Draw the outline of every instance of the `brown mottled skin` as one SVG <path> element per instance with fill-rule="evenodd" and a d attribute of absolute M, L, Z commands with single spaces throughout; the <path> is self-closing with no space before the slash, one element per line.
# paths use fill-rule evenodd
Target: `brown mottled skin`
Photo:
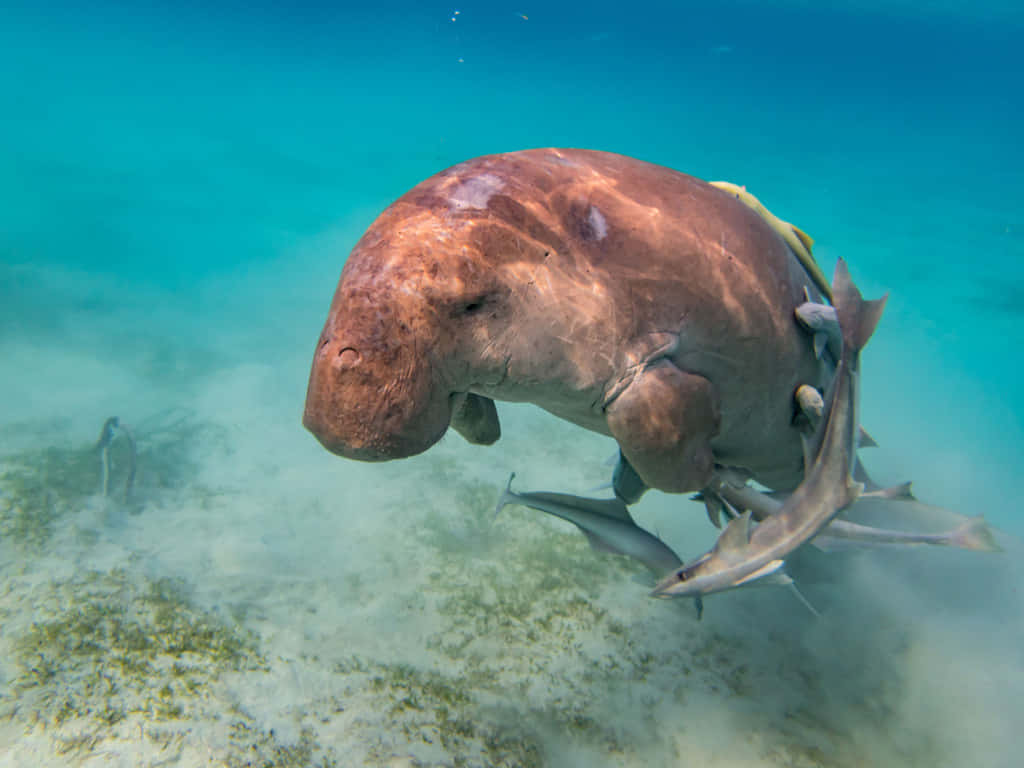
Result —
<path fill-rule="evenodd" d="M 674 493 L 704 488 L 715 464 L 743 468 L 770 488 L 791 489 L 802 479 L 801 433 L 793 425 L 795 391 L 800 384 L 825 385 L 808 336 L 796 325 L 794 310 L 814 286 L 780 236 L 757 214 L 725 192 L 677 171 L 609 153 L 570 149 L 540 149 L 477 158 L 452 167 L 416 186 L 384 211 L 356 245 L 345 264 L 313 362 L 303 422 L 328 450 L 350 458 L 382 461 L 426 451 L 451 425 L 473 443 L 492 443 L 500 434 L 493 399 L 531 402 L 566 420 L 616 439 L 623 454 L 647 486 Z"/>

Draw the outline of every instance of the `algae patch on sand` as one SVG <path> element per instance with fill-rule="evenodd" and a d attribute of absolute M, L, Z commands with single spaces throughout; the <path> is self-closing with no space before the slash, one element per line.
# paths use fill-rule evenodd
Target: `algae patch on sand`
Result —
<path fill-rule="evenodd" d="M 44 727 L 59 726 L 72 719 L 112 726 L 135 715 L 156 722 L 194 718 L 202 714 L 202 703 L 210 685 L 228 670 L 259 669 L 263 663 L 252 635 L 192 606 L 186 598 L 183 585 L 166 579 L 153 580 L 118 569 L 105 573 L 91 571 L 66 580 L 45 583 L 30 590 L 26 597 L 30 601 L 32 621 L 6 638 L 18 670 L 11 686 L 20 716 Z"/>

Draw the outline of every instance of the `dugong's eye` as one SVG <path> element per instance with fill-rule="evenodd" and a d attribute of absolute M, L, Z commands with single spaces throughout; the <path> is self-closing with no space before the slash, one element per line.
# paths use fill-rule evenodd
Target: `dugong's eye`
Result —
<path fill-rule="evenodd" d="M 460 315 L 471 315 L 476 314 L 485 308 L 489 297 L 485 294 L 473 298 L 468 301 L 464 302 L 457 306 L 455 314 Z"/>

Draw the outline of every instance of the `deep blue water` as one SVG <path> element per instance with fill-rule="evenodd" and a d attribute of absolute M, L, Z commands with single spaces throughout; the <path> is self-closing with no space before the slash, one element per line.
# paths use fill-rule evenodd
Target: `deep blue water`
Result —
<path fill-rule="evenodd" d="M 1019 143 L 1021 57 L 1014 53 L 1021 20 L 984 23 L 967 18 L 921 18 L 740 4 L 654 3 L 636 9 L 609 3 L 517 9 L 482 3 L 454 7 L 438 4 L 388 4 L 376 10 L 316 4 L 108 5 L 12 9 L 0 31 L 3 91 L 4 251 L 158 281 L 187 281 L 201 271 L 228 269 L 273 256 L 288 239 L 322 231 L 361 205 L 371 209 L 441 167 L 476 154 L 539 145 L 589 146 L 638 155 L 700 175 L 740 178 L 771 196 L 775 186 L 807 190 L 787 204 L 818 229 L 850 222 L 849 206 L 863 207 L 882 226 L 904 233 L 912 226 L 898 212 L 901 201 L 971 202 L 993 220 L 1014 221 L 1014 181 L 1022 165 Z M 922 223 L 918 214 L 915 229 L 950 226 L 944 215 Z"/>

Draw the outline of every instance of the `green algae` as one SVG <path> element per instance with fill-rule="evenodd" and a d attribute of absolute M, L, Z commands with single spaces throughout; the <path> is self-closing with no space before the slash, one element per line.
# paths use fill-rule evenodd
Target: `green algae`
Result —
<path fill-rule="evenodd" d="M 400 735 L 411 746 L 440 747 L 446 757 L 443 764 L 461 766 L 505 766 L 509 768 L 536 768 L 547 764 L 539 737 L 521 722 L 509 720 L 481 703 L 479 694 L 487 689 L 486 681 L 475 675 L 448 675 L 406 663 L 388 663 L 354 657 L 335 663 L 334 670 L 372 697 L 373 709 L 386 715 L 385 730 L 394 736 Z M 387 753 L 381 750 L 376 756 L 382 763 Z"/>
<path fill-rule="evenodd" d="M 318 743 L 312 730 L 306 727 L 301 730 L 297 741 L 293 743 L 282 743 L 273 732 L 257 728 L 243 720 L 234 720 L 230 726 L 230 739 L 233 749 L 224 762 L 225 768 L 250 768 L 254 766 L 261 768 L 335 768 L 339 763 L 331 756 L 324 753 L 323 749 Z"/>
<path fill-rule="evenodd" d="M 88 497 L 98 491 L 100 472 L 99 454 L 90 447 L 70 448 L 51 447 L 41 450 L 27 451 L 5 458 L 0 471 L 0 538 L 26 551 L 39 552 L 54 534 L 54 526 L 64 516 L 80 508 Z"/>
<path fill-rule="evenodd" d="M 179 720 L 192 712 L 212 682 L 228 671 L 261 668 L 264 662 L 257 652 L 253 636 L 196 608 L 187 600 L 181 583 L 165 579 L 151 580 L 118 569 L 105 573 L 91 571 L 71 579 L 52 583 L 36 601 L 35 620 L 12 640 L 12 654 L 18 673 L 11 686 L 28 721 L 57 727 L 70 719 L 111 726 L 135 713 L 156 721 Z"/>
<path fill-rule="evenodd" d="M 638 704 L 632 719 L 649 718 L 651 731 L 618 729 L 608 702 L 616 702 L 616 686 L 631 687 L 642 698 L 683 704 L 694 689 L 745 699 L 757 693 L 748 646 L 665 611 L 677 632 L 678 651 L 647 642 L 631 618 L 606 597 L 608 586 L 647 573 L 622 558 L 593 552 L 576 530 L 531 511 L 510 508 L 493 522 L 497 484 L 453 483 L 447 498 L 427 510 L 401 537 L 416 542 L 419 571 L 405 586 L 430 621 L 422 645 L 410 654 L 418 663 L 379 659 L 375 649 L 338 661 L 322 651 L 288 662 L 335 673 L 328 693 L 284 711 L 296 729 L 286 738 L 245 712 L 246 702 L 226 698 L 220 684 L 227 678 L 261 676 L 268 667 L 255 636 L 236 626 L 246 620 L 245 606 L 225 606 L 223 616 L 194 607 L 185 582 L 132 575 L 120 570 L 86 574 L 37 589 L 34 621 L 16 628 L 2 615 L 18 671 L 12 682 L 15 717 L 52 734 L 55 749 L 71 762 L 116 749 L 117 739 L 137 738 L 159 749 L 159 763 L 172 762 L 188 748 L 204 747 L 218 764 L 230 766 L 331 766 L 341 764 L 333 746 L 342 722 L 348 758 L 361 764 L 392 765 L 396 755 L 417 755 L 401 765 L 534 767 L 553 764 L 544 747 L 547 738 L 614 756 L 629 754 L 656 737 L 655 704 Z M 182 491 L 190 500 L 214 493 L 196 485 L 197 469 L 187 442 L 150 455 L 147 462 L 168 462 L 167 474 L 147 476 L 147 492 Z M 820 753 L 777 745 L 774 762 L 812 765 Z M 212 750 L 195 725 L 220 720 L 228 738 Z M 347 578 L 354 593 L 370 591 L 355 570 Z M 637 601 L 646 601 L 644 589 L 637 587 Z"/>

